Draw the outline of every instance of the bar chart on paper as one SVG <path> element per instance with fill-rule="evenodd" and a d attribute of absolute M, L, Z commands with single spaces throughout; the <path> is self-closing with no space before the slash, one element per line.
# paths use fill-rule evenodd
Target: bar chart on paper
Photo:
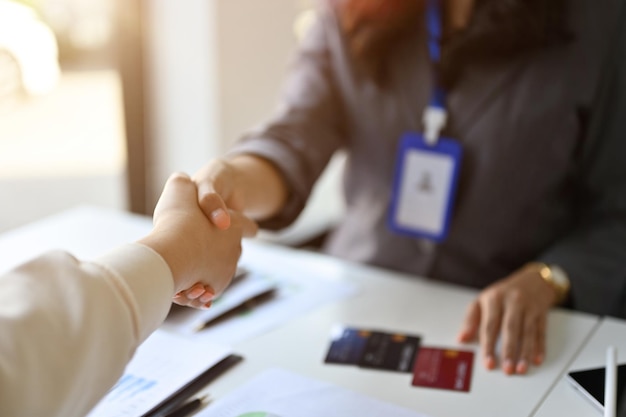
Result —
<path fill-rule="evenodd" d="M 94 409 L 86 417 L 135 417 L 145 414 L 178 391 L 182 387 L 216 364 L 231 353 L 230 348 L 204 343 L 194 343 L 188 339 L 181 336 L 158 330 L 139 347 L 134 357 L 127 367 L 124 374 Z"/>
<path fill-rule="evenodd" d="M 107 415 L 111 411 L 115 410 L 113 415 L 121 417 L 126 416 L 130 417 L 140 415 L 145 408 L 150 407 L 151 402 L 146 402 L 150 398 L 153 390 L 158 390 L 158 381 L 147 379 L 131 374 L 125 374 L 109 392 L 105 398 L 88 417 L 101 415 L 101 411 L 106 410 Z M 118 408 L 112 404 L 119 404 Z"/>
<path fill-rule="evenodd" d="M 150 380 L 131 374 L 125 374 L 112 389 L 109 394 L 110 400 L 113 401 L 128 401 L 141 395 L 157 385 L 158 382 L 154 380 Z"/>

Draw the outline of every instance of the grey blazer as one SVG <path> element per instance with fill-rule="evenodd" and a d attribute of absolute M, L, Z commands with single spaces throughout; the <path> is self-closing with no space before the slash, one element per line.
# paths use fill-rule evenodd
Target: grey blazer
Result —
<path fill-rule="evenodd" d="M 322 9 L 317 23 L 308 35 L 290 69 L 277 113 L 269 122 L 245 135 L 233 148 L 231 153 L 252 153 L 271 160 L 284 175 L 292 191 L 286 210 L 261 226 L 280 229 L 294 220 L 301 211 L 315 182 L 334 152 L 342 148 L 349 154 L 343 182 L 348 214 L 324 247 L 327 252 L 343 258 L 480 289 L 504 277 L 532 259 L 560 265 L 570 276 L 572 287 L 571 306 L 594 313 L 622 315 L 626 312 L 626 158 L 626 34 L 616 37 L 620 0 L 570 0 L 570 27 L 575 39 L 566 45 L 526 54 L 504 64 L 469 67 L 448 98 L 451 120 L 446 134 L 459 140 L 464 151 L 458 192 L 449 237 L 442 243 L 398 235 L 387 229 L 386 221 L 398 140 L 404 131 L 421 131 L 421 115 L 430 93 L 432 78 L 426 48 L 424 27 L 418 27 L 395 51 L 389 63 L 392 81 L 382 89 L 359 73 L 349 55 L 335 12 L 328 7 Z"/>

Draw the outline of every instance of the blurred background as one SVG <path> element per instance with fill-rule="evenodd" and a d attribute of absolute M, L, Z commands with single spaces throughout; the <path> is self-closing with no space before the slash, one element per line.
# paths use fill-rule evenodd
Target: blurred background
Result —
<path fill-rule="evenodd" d="M 282 80 L 298 41 L 314 19 L 313 0 L 115 0 L 0 0 L 0 232 L 83 203 L 150 214 L 166 178 L 174 171 L 196 172 L 208 159 L 218 156 L 245 130 L 264 120 L 274 110 Z M 333 222 L 342 209 L 337 180 L 343 159 L 338 155 L 316 189 L 314 201 L 296 227 L 296 240 Z M 292 231 L 282 236 L 289 242 Z"/>

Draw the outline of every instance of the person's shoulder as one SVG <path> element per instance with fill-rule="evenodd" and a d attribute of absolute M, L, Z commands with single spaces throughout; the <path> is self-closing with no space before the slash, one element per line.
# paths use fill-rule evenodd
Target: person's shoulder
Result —
<path fill-rule="evenodd" d="M 341 11 L 347 1 L 348 0 L 317 0 L 314 7 L 316 11 L 317 16 L 324 24 L 328 25 L 335 26 L 339 20 Z"/>
<path fill-rule="evenodd" d="M 305 26 L 303 29 L 301 43 L 300 45 L 302 49 L 316 49 L 321 45 L 325 45 L 326 49 L 337 42 L 341 43 L 342 33 L 340 18 L 341 8 L 346 0 L 317 0 L 314 4 L 310 18 L 304 22 Z"/>

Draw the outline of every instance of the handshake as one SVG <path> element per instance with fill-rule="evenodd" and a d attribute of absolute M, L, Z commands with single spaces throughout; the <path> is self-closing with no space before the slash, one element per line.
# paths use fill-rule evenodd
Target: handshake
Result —
<path fill-rule="evenodd" d="M 176 293 L 173 300 L 178 304 L 198 308 L 208 308 L 213 298 L 227 287 L 236 270 L 237 262 L 241 254 L 241 238 L 256 236 L 258 227 L 254 220 L 264 220 L 277 214 L 285 205 L 288 193 L 287 184 L 281 173 L 271 163 L 260 157 L 249 155 L 240 155 L 229 159 L 216 159 L 209 162 L 191 178 L 184 174 L 173 174 L 167 182 L 154 212 L 154 227 L 151 233 L 140 241 L 160 254 L 169 265 L 174 277 Z"/>
<path fill-rule="evenodd" d="M 198 308 L 210 308 L 212 299 L 227 287 L 235 272 L 241 252 L 242 238 L 255 236 L 258 229 L 257 224 L 240 212 L 227 207 L 223 199 L 215 190 L 213 183 L 209 181 L 200 182 L 197 177 L 191 178 L 185 174 L 175 173 L 168 179 L 154 211 L 154 226 L 151 233 L 138 242 L 151 248 L 161 255 L 170 267 L 173 277 L 176 292 L 173 301 L 178 304 Z"/>

